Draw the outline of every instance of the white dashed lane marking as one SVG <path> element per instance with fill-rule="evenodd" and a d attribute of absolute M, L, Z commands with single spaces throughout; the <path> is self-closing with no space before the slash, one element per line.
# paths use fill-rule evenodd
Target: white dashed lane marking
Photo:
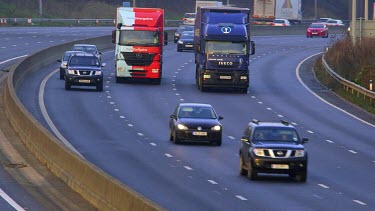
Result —
<path fill-rule="evenodd" d="M 154 143 L 150 143 L 150 145 L 155 146 L 156 146 L 158 145 Z"/>
<path fill-rule="evenodd" d="M 297 123 L 293 122 L 291 122 L 291 124 L 297 126 L 295 125 L 299 125 Z"/>
<path fill-rule="evenodd" d="M 114 109 L 114 111 L 119 112 L 119 109 Z"/>
<path fill-rule="evenodd" d="M 357 152 L 353 150 L 347 150 L 350 152 L 354 154 L 357 154 Z"/>
<path fill-rule="evenodd" d="M 144 134 L 142 133 L 136 133 L 140 136 L 144 136 Z"/>
<path fill-rule="evenodd" d="M 326 142 L 333 144 L 334 142 L 330 140 L 326 140 Z"/>
<path fill-rule="evenodd" d="M 272 108 L 267 108 L 267 110 L 272 110 Z"/>
<path fill-rule="evenodd" d="M 218 184 L 218 183 L 212 180 L 207 180 L 208 182 L 215 185 Z"/>
<path fill-rule="evenodd" d="M 247 199 L 239 195 L 236 195 L 236 197 L 243 201 L 247 201 Z"/>
<path fill-rule="evenodd" d="M 281 115 L 278 115 L 278 117 L 283 118 L 285 116 Z"/>
<path fill-rule="evenodd" d="M 133 127 L 133 125 L 132 124 L 128 124 L 129 127 Z"/>
<path fill-rule="evenodd" d="M 319 186 L 323 188 L 328 189 L 329 187 L 323 184 L 318 184 Z"/>
<path fill-rule="evenodd" d="M 121 119 L 124 119 L 126 117 L 124 116 L 120 116 Z"/>
<path fill-rule="evenodd" d="M 355 202 L 361 205 L 367 205 L 367 204 L 359 200 L 352 200 Z"/>
<path fill-rule="evenodd" d="M 232 136 L 229 136 L 227 137 L 233 140 L 234 140 L 236 139 Z"/>
<path fill-rule="evenodd" d="M 171 155 L 166 153 L 165 155 L 170 158 L 174 156 Z"/>
<path fill-rule="evenodd" d="M 313 134 L 314 132 L 310 130 L 307 130 L 308 133 Z"/>
<path fill-rule="evenodd" d="M 185 169 L 190 170 L 194 170 L 192 168 L 188 166 L 184 166 Z"/>

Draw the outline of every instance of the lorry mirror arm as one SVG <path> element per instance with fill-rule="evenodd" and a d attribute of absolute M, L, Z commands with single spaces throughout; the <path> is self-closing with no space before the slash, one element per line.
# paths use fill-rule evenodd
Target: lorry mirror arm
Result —
<path fill-rule="evenodd" d="M 117 26 L 118 29 L 121 29 L 122 25 L 122 23 L 118 23 Z"/>
<path fill-rule="evenodd" d="M 168 43 L 168 33 L 164 32 L 164 45 L 167 45 Z"/>
<path fill-rule="evenodd" d="M 255 53 L 255 45 L 254 41 L 250 41 L 251 49 L 251 55 L 254 55 Z"/>

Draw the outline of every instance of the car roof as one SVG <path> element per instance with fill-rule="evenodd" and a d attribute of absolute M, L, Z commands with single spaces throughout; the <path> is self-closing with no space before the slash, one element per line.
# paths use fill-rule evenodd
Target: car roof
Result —
<path fill-rule="evenodd" d="M 197 103 L 180 103 L 179 106 L 181 107 L 185 106 L 200 107 L 211 107 L 209 108 L 213 107 L 209 104 Z"/>
<path fill-rule="evenodd" d="M 83 52 L 85 51 L 66 51 L 65 54 L 71 54 L 76 53 Z"/>
<path fill-rule="evenodd" d="M 77 46 L 83 46 L 96 47 L 96 45 L 90 44 L 76 44 L 72 47 Z"/>
<path fill-rule="evenodd" d="M 281 127 L 290 128 L 294 128 L 294 126 L 289 123 L 290 122 L 284 121 L 283 120 L 279 122 L 262 122 L 257 120 L 253 120 L 249 122 L 249 126 L 250 125 L 254 127 Z"/>
<path fill-rule="evenodd" d="M 71 56 L 86 56 L 87 57 L 88 56 L 95 57 L 99 59 L 97 56 L 91 53 L 84 52 L 80 51 L 79 51 L 75 53 Z"/>

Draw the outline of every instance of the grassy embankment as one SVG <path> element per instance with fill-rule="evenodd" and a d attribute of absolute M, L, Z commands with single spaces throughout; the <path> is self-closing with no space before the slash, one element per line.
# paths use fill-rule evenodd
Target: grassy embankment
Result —
<path fill-rule="evenodd" d="M 371 78 L 375 84 L 375 38 L 371 38 L 363 39 L 362 42 L 354 46 L 350 38 L 348 37 L 336 41 L 328 51 L 325 57 L 326 61 L 333 70 L 342 77 L 359 85 L 368 89 L 369 87 L 369 81 Z M 353 103 L 374 114 L 375 114 L 375 101 L 364 97 L 363 95 L 357 96 L 356 91 L 353 95 L 351 91 L 348 92 L 326 72 L 323 66 L 321 57 L 319 58 L 315 64 L 314 68 L 317 79 L 323 84 L 335 92 L 343 98 Z M 375 90 L 375 85 L 372 89 Z"/>

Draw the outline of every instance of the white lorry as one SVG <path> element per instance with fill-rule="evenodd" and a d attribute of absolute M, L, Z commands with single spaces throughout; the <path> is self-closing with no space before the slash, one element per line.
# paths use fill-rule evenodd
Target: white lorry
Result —
<path fill-rule="evenodd" d="M 223 6 L 223 3 L 220 1 L 196 1 L 196 5 L 195 9 L 196 8 L 195 12 L 197 12 L 197 8 L 200 7 L 208 7 Z"/>
<path fill-rule="evenodd" d="M 274 19 L 285 19 L 289 20 L 292 24 L 295 23 L 301 23 L 302 17 L 302 11 L 301 9 L 302 5 L 301 0 L 254 0 L 253 11 L 253 24 L 271 24 Z"/>

